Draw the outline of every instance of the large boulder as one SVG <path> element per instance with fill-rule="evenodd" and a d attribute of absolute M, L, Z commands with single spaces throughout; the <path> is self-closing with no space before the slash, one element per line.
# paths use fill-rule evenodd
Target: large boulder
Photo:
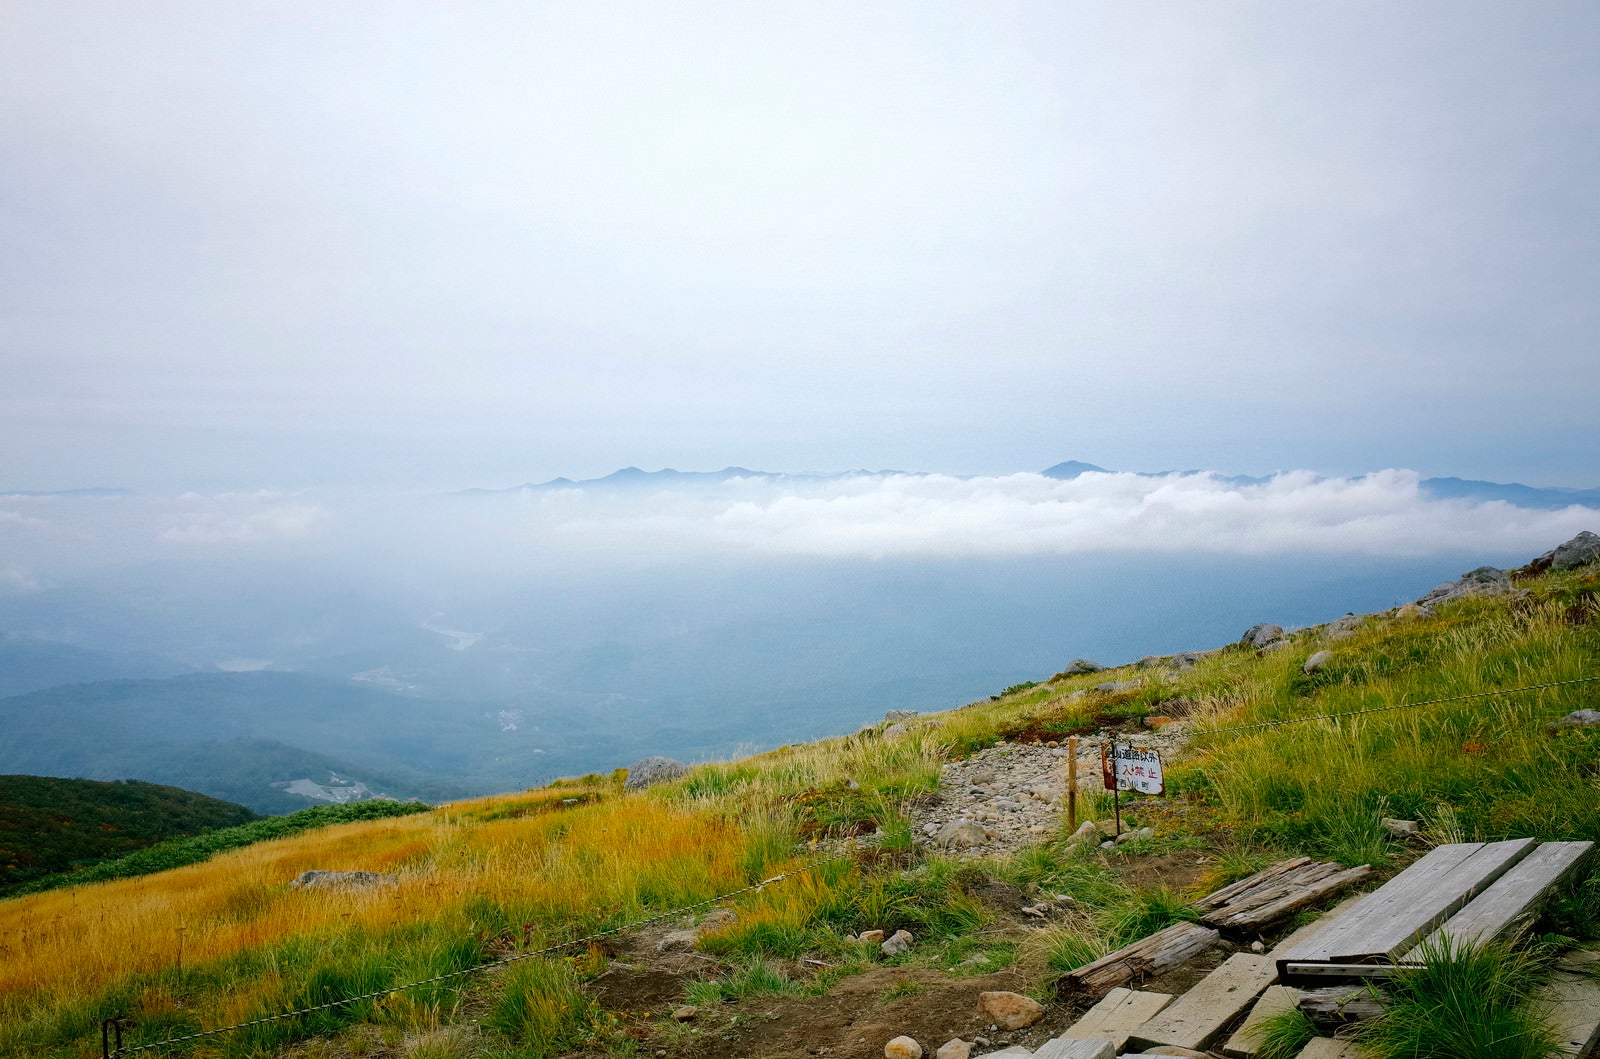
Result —
<path fill-rule="evenodd" d="M 630 790 L 639 789 L 684 776 L 689 770 L 689 765 L 674 759 L 658 756 L 652 756 L 641 760 L 630 766 L 624 788 Z"/>
<path fill-rule="evenodd" d="M 1089 659 L 1080 658 L 1073 660 L 1063 673 L 1069 675 L 1101 672 L 1105 671 L 1107 667 Z"/>
<path fill-rule="evenodd" d="M 1583 531 L 1549 553 L 1551 568 L 1557 570 L 1575 569 L 1600 560 L 1600 536 L 1590 531 Z"/>
<path fill-rule="evenodd" d="M 919 715 L 919 711 L 914 709 L 888 709 L 885 714 L 884 720 L 891 723 L 913 719 Z"/>
<path fill-rule="evenodd" d="M 1482 566 L 1466 573 L 1456 580 L 1439 585 L 1417 601 L 1420 606 L 1429 609 L 1441 603 L 1473 596 L 1498 596 L 1512 593 L 1514 588 L 1507 574 L 1502 570 L 1488 566 Z"/>
<path fill-rule="evenodd" d="M 1279 625 L 1268 623 L 1259 623 L 1248 628 L 1240 639 L 1239 643 L 1251 648 L 1260 649 L 1283 638 L 1284 631 Z"/>

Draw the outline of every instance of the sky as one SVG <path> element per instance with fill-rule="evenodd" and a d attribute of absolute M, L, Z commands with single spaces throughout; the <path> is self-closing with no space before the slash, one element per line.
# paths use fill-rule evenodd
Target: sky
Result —
<path fill-rule="evenodd" d="M 504 4 L 110 3 L 11 0 L 0 6 L 0 489 L 292 490 L 358 486 L 453 488 L 600 475 L 623 465 L 818 471 L 886 467 L 999 477 L 1075 458 L 1122 470 L 1315 471 L 1337 476 L 1391 468 L 1542 485 L 1600 486 L 1600 355 L 1600 5 L 1577 3 Z M 309 500 L 261 525 L 291 534 L 323 525 Z"/>

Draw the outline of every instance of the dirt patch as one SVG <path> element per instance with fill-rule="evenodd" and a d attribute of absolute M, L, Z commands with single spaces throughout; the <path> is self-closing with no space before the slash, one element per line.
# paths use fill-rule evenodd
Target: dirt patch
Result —
<path fill-rule="evenodd" d="M 1017 1042 L 1033 1048 L 1071 1025 L 1068 1010 L 1052 1005 L 1041 1023 L 1017 1032 L 992 1031 L 977 1009 L 978 993 L 989 990 L 1023 991 L 1032 985 L 1021 973 L 1009 970 L 979 977 L 953 978 L 950 972 L 923 968 L 877 967 L 839 982 L 827 995 L 816 997 L 760 997 L 722 1004 L 698 1015 L 692 1022 L 670 1026 L 657 1023 L 640 1036 L 642 1054 L 684 1059 L 739 1059 L 743 1057 L 775 1059 L 828 1056 L 838 1059 L 880 1059 L 887 1041 L 902 1034 L 915 1037 L 929 1055 L 951 1038 L 986 1037 L 995 1049 Z"/>

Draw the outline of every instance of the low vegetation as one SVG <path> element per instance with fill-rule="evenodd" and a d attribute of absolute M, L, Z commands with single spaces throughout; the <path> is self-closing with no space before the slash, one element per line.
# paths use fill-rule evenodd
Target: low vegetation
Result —
<path fill-rule="evenodd" d="M 632 794 L 613 776 L 597 776 L 387 819 L 335 824 L 234 849 L 174 870 L 0 901 L 0 1054 L 64 1057 L 94 1052 L 101 1017 L 130 1016 L 129 1041 L 145 1043 L 447 974 L 508 956 L 529 955 L 505 968 L 205 1039 L 175 1052 L 201 1056 L 262 1056 L 307 1039 L 371 1040 L 418 1055 L 532 1057 L 580 1051 L 638 1055 L 643 1041 L 677 1042 L 698 1031 L 651 1012 L 609 1010 L 590 986 L 608 972 L 603 945 L 542 950 L 730 893 L 738 919 L 703 931 L 696 950 L 705 970 L 677 1002 L 816 995 L 881 960 L 859 931 L 911 929 L 918 946 L 898 962 L 963 974 L 1011 966 L 1026 972 L 1046 997 L 1054 976 L 1189 914 L 1186 894 L 1140 882 L 1139 865 L 1166 855 L 1205 861 L 1204 888 L 1240 877 L 1285 854 L 1304 853 L 1395 871 L 1417 852 L 1380 825 L 1384 815 L 1417 819 L 1431 842 L 1529 836 L 1600 839 L 1600 730 L 1546 726 L 1593 701 L 1595 684 L 1559 684 L 1600 675 L 1599 576 L 1578 572 L 1528 578 L 1526 598 L 1458 601 L 1433 614 L 1378 616 L 1346 638 L 1327 642 L 1310 629 L 1273 653 L 1228 647 L 1179 672 L 1158 668 L 1056 678 L 960 709 L 905 721 L 906 735 L 886 740 L 878 730 L 697 768 L 683 779 Z M 1192 732 L 1187 761 L 1169 766 L 1167 797 L 1131 808 L 1157 837 L 1104 853 L 1067 844 L 1064 830 L 1007 859 L 970 863 L 932 853 L 912 842 L 911 808 L 936 792 L 943 762 L 1005 739 L 1051 739 L 1115 724 L 1134 731 L 1150 716 L 1183 716 Z M 1019 938 L 987 930 L 993 915 L 982 895 L 998 885 L 1072 898 L 1073 914 Z M 398 884 L 359 892 L 297 891 L 286 884 L 308 867 L 393 873 Z M 1591 881 L 1563 900 L 1540 931 L 1578 938 L 1600 924 L 1600 887 Z M 1504 998 L 1509 1020 L 1532 1018 L 1513 993 L 1452 982 L 1401 981 L 1396 996 L 1439 1007 L 1452 991 Z M 1381 1055 L 1414 1055 L 1408 1043 L 1374 1034 Z M 1308 677 L 1303 663 L 1313 650 L 1330 649 L 1334 660 Z M 1144 683 L 1112 692 L 1090 690 L 1109 679 Z M 1468 983 L 1502 980 L 1481 969 L 1461 971 Z M 781 882 L 755 884 L 809 864 Z"/>
<path fill-rule="evenodd" d="M 243 806 L 179 788 L 128 780 L 110 782 L 21 775 L 0 776 L 0 896 L 15 893 L 25 884 L 72 867 L 113 859 L 168 839 L 255 820 L 257 814 Z"/>

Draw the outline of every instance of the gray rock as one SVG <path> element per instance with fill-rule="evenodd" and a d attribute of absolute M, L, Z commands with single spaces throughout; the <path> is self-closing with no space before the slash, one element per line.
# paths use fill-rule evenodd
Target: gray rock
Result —
<path fill-rule="evenodd" d="M 1505 572 L 1494 567 L 1484 566 L 1467 572 L 1455 581 L 1440 584 L 1416 602 L 1423 608 L 1431 608 L 1441 603 L 1471 596 L 1496 596 L 1510 594 L 1515 590 Z"/>
<path fill-rule="evenodd" d="M 958 820 L 945 825 L 938 833 L 935 840 L 940 846 L 951 849 L 968 848 L 984 844 L 987 840 L 985 829 L 979 824 L 970 820 Z"/>
<path fill-rule="evenodd" d="M 1136 689 L 1143 684 L 1139 679 L 1121 681 L 1109 681 L 1093 686 L 1095 691 L 1114 693 Z"/>
<path fill-rule="evenodd" d="M 920 711 L 913 709 L 891 709 L 885 712 L 884 720 L 891 723 L 910 719 L 918 716 Z"/>
<path fill-rule="evenodd" d="M 1135 841 L 1154 838 L 1155 834 L 1153 828 L 1143 827 L 1135 830 L 1127 831 L 1116 837 L 1115 844 L 1123 844 Z"/>
<path fill-rule="evenodd" d="M 881 943 L 880 950 L 885 956 L 892 957 L 902 955 L 911 951 L 914 939 L 910 932 L 902 929 L 897 931 Z"/>
<path fill-rule="evenodd" d="M 1135 667 L 1141 669 L 1146 669 L 1155 668 L 1164 665 L 1166 661 L 1165 656 L 1146 655 L 1136 661 Z"/>
<path fill-rule="evenodd" d="M 624 788 L 631 790 L 639 789 L 684 776 L 689 770 L 689 766 L 681 761 L 659 756 L 652 756 L 641 760 L 630 766 Z"/>
<path fill-rule="evenodd" d="M 1323 630 L 1324 640 L 1335 641 L 1347 638 L 1366 624 L 1366 618 L 1351 614 L 1328 623 Z"/>
<path fill-rule="evenodd" d="M 1548 725 L 1552 729 L 1600 726 L 1600 711 L 1592 709 L 1579 709 Z"/>
<path fill-rule="evenodd" d="M 1551 568 L 1557 570 L 1566 570 L 1579 568 L 1600 559 L 1600 536 L 1590 531 L 1582 531 L 1573 538 L 1559 546 L 1548 554 L 1551 561 Z"/>
<path fill-rule="evenodd" d="M 893 723 L 882 732 L 882 739 L 889 741 L 895 741 L 904 738 L 911 733 L 909 729 L 906 725 L 900 723 Z"/>
<path fill-rule="evenodd" d="M 366 871 L 346 871 L 308 870 L 303 872 L 289 884 L 292 889 L 357 891 L 398 884 L 397 876 Z"/>
<path fill-rule="evenodd" d="M 1181 671 L 1194 668 L 1199 663 L 1199 655 L 1191 652 L 1181 652 L 1169 658 L 1169 665 L 1172 669 Z"/>
<path fill-rule="evenodd" d="M 1334 658 L 1332 652 L 1327 650 L 1319 650 L 1311 655 L 1305 662 L 1302 667 L 1303 672 L 1308 675 L 1314 673 L 1323 668 Z"/>
<path fill-rule="evenodd" d="M 658 952 L 667 952 L 693 949 L 698 939 L 699 931 L 689 929 L 667 932 L 656 945 Z"/>
<path fill-rule="evenodd" d="M 1107 667 L 1089 659 L 1080 658 L 1073 660 L 1063 672 L 1068 675 L 1103 672 Z"/>
<path fill-rule="evenodd" d="M 1259 623 L 1249 628 L 1240 638 L 1239 643 L 1252 648 L 1259 649 L 1283 637 L 1283 630 L 1279 625 L 1268 623 Z"/>
<path fill-rule="evenodd" d="M 1103 840 L 1103 834 L 1093 821 L 1084 821 L 1068 839 L 1068 844 L 1095 843 Z"/>
<path fill-rule="evenodd" d="M 1419 834 L 1419 824 L 1415 821 L 1384 817 L 1380 819 L 1381 826 L 1391 835 L 1398 838 L 1407 838 Z"/>

